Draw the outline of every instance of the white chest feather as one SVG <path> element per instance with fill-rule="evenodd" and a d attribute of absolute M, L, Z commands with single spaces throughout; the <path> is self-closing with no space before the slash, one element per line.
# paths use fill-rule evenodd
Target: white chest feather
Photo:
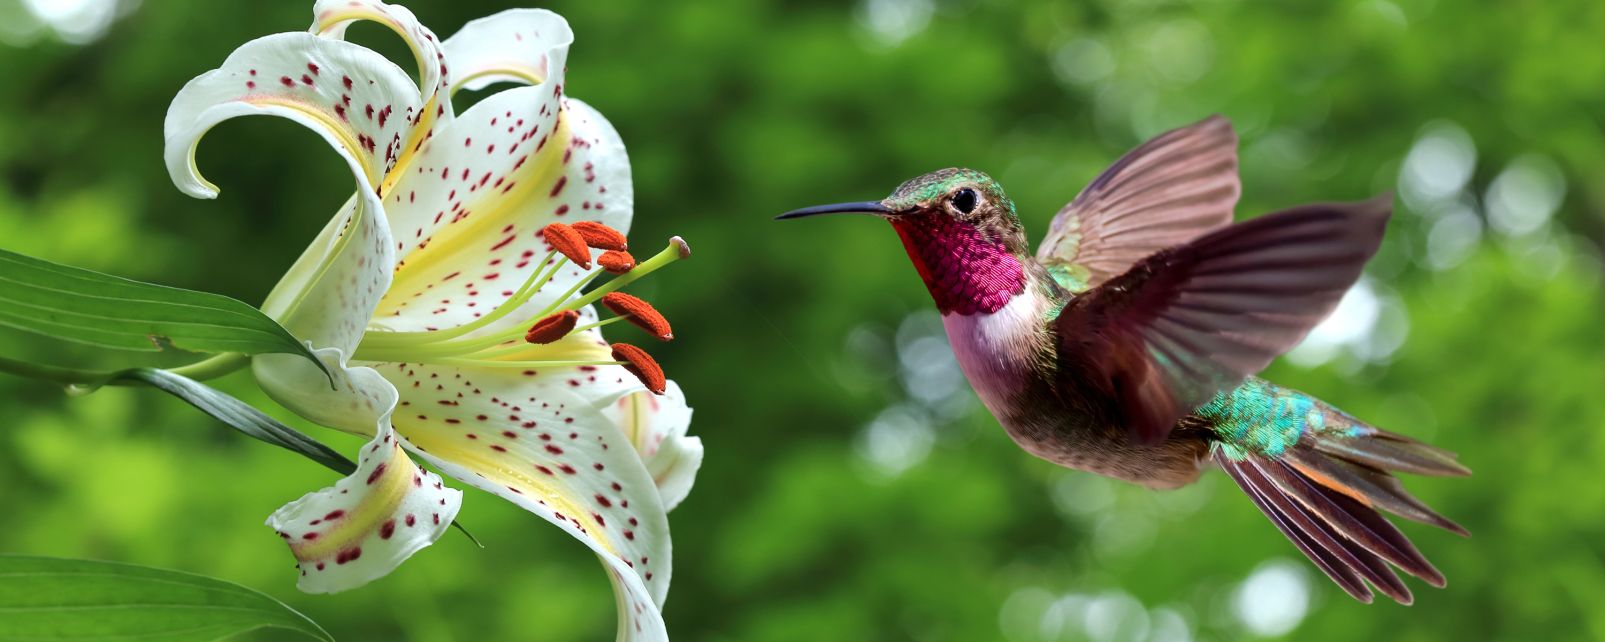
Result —
<path fill-rule="evenodd" d="M 1036 354 L 1042 331 L 1043 315 L 1047 303 L 1034 288 L 1027 288 L 1023 294 L 1014 297 L 1002 308 L 991 314 L 982 313 L 970 315 L 950 314 L 943 316 L 943 323 L 958 362 L 978 395 L 992 413 L 1002 419 L 1001 408 L 1010 395 L 1020 390 L 1030 373 L 1031 358 Z"/>

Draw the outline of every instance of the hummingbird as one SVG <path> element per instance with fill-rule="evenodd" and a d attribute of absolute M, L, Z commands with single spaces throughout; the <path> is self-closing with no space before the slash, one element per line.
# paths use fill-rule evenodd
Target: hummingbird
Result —
<path fill-rule="evenodd" d="M 1305 205 L 1233 223 L 1239 191 L 1236 132 L 1218 115 L 1154 137 L 1117 160 L 1056 214 L 1042 243 L 1033 255 L 1014 205 L 997 181 L 974 169 L 943 169 L 910 179 L 882 200 L 812 206 L 779 215 L 781 220 L 839 213 L 867 214 L 889 220 L 936 305 L 956 359 L 983 404 L 1022 450 L 1056 464 L 1162 490 L 1191 484 L 1208 468 L 1217 465 L 1309 560 L 1353 598 L 1369 603 L 1375 590 L 1404 605 L 1414 601 L 1411 591 L 1390 565 L 1439 588 L 1446 579 L 1381 512 L 1467 535 L 1467 531 L 1409 494 L 1392 472 L 1451 477 L 1471 474 L 1451 452 L 1372 426 L 1312 396 L 1255 377 L 1270 361 L 1296 345 L 1335 308 L 1379 246 L 1391 211 L 1391 194 L 1360 202 Z"/>

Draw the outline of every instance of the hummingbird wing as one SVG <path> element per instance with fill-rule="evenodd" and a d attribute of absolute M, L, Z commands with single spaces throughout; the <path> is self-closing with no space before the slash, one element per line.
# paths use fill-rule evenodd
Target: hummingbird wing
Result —
<path fill-rule="evenodd" d="M 1161 134 L 1127 153 L 1096 178 L 1054 217 L 1048 234 L 1038 249 L 1037 258 L 1061 285 L 1074 292 L 1086 291 L 1125 271 L 1141 259 L 1160 250 L 1184 243 L 1206 232 L 1230 224 L 1240 191 L 1236 149 L 1238 140 L 1228 120 L 1216 114 L 1197 123 Z"/>
<path fill-rule="evenodd" d="M 1271 360 L 1292 347 L 1335 307 L 1379 246 L 1391 207 L 1391 195 L 1363 202 L 1307 205 L 1238 223 L 1145 258 L 1124 273 L 1071 300 L 1054 322 L 1062 384 L 1078 395 L 1097 394 L 1114 401 L 1119 420 L 1137 443 L 1155 444 L 1164 440 L 1177 420 L 1266 366 Z"/>

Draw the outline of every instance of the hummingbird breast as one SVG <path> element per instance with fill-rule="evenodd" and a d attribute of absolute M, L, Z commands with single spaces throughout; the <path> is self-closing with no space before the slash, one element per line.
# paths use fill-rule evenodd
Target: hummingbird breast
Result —
<path fill-rule="evenodd" d="M 942 315 L 943 324 L 958 363 L 983 403 L 1000 421 L 1014 411 L 1020 396 L 1044 384 L 1039 368 L 1045 365 L 1051 354 L 1043 318 L 1047 308 L 1045 298 L 1029 287 L 1024 294 L 1012 297 L 995 311 L 968 314 L 950 313 Z"/>
<path fill-rule="evenodd" d="M 978 397 L 1017 445 L 1033 455 L 1063 466 L 1158 488 L 1173 488 L 1195 481 L 1207 456 L 1207 444 L 1193 432 L 1176 431 L 1170 440 L 1158 446 L 1140 446 L 1131 442 L 1124 429 L 1112 421 L 1100 400 L 1064 391 L 1064 379 L 1055 361 L 1054 336 L 1049 328 L 1050 313 L 1058 304 L 1041 288 L 1029 286 L 993 312 L 943 314 L 943 322 L 955 357 Z"/>

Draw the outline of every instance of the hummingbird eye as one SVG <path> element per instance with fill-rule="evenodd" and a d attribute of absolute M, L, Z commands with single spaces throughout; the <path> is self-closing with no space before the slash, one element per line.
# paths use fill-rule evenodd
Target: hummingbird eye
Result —
<path fill-rule="evenodd" d="M 968 214 L 972 212 L 977 204 L 978 197 L 974 190 L 966 187 L 961 189 L 954 193 L 950 200 L 955 209 L 964 214 Z"/>

